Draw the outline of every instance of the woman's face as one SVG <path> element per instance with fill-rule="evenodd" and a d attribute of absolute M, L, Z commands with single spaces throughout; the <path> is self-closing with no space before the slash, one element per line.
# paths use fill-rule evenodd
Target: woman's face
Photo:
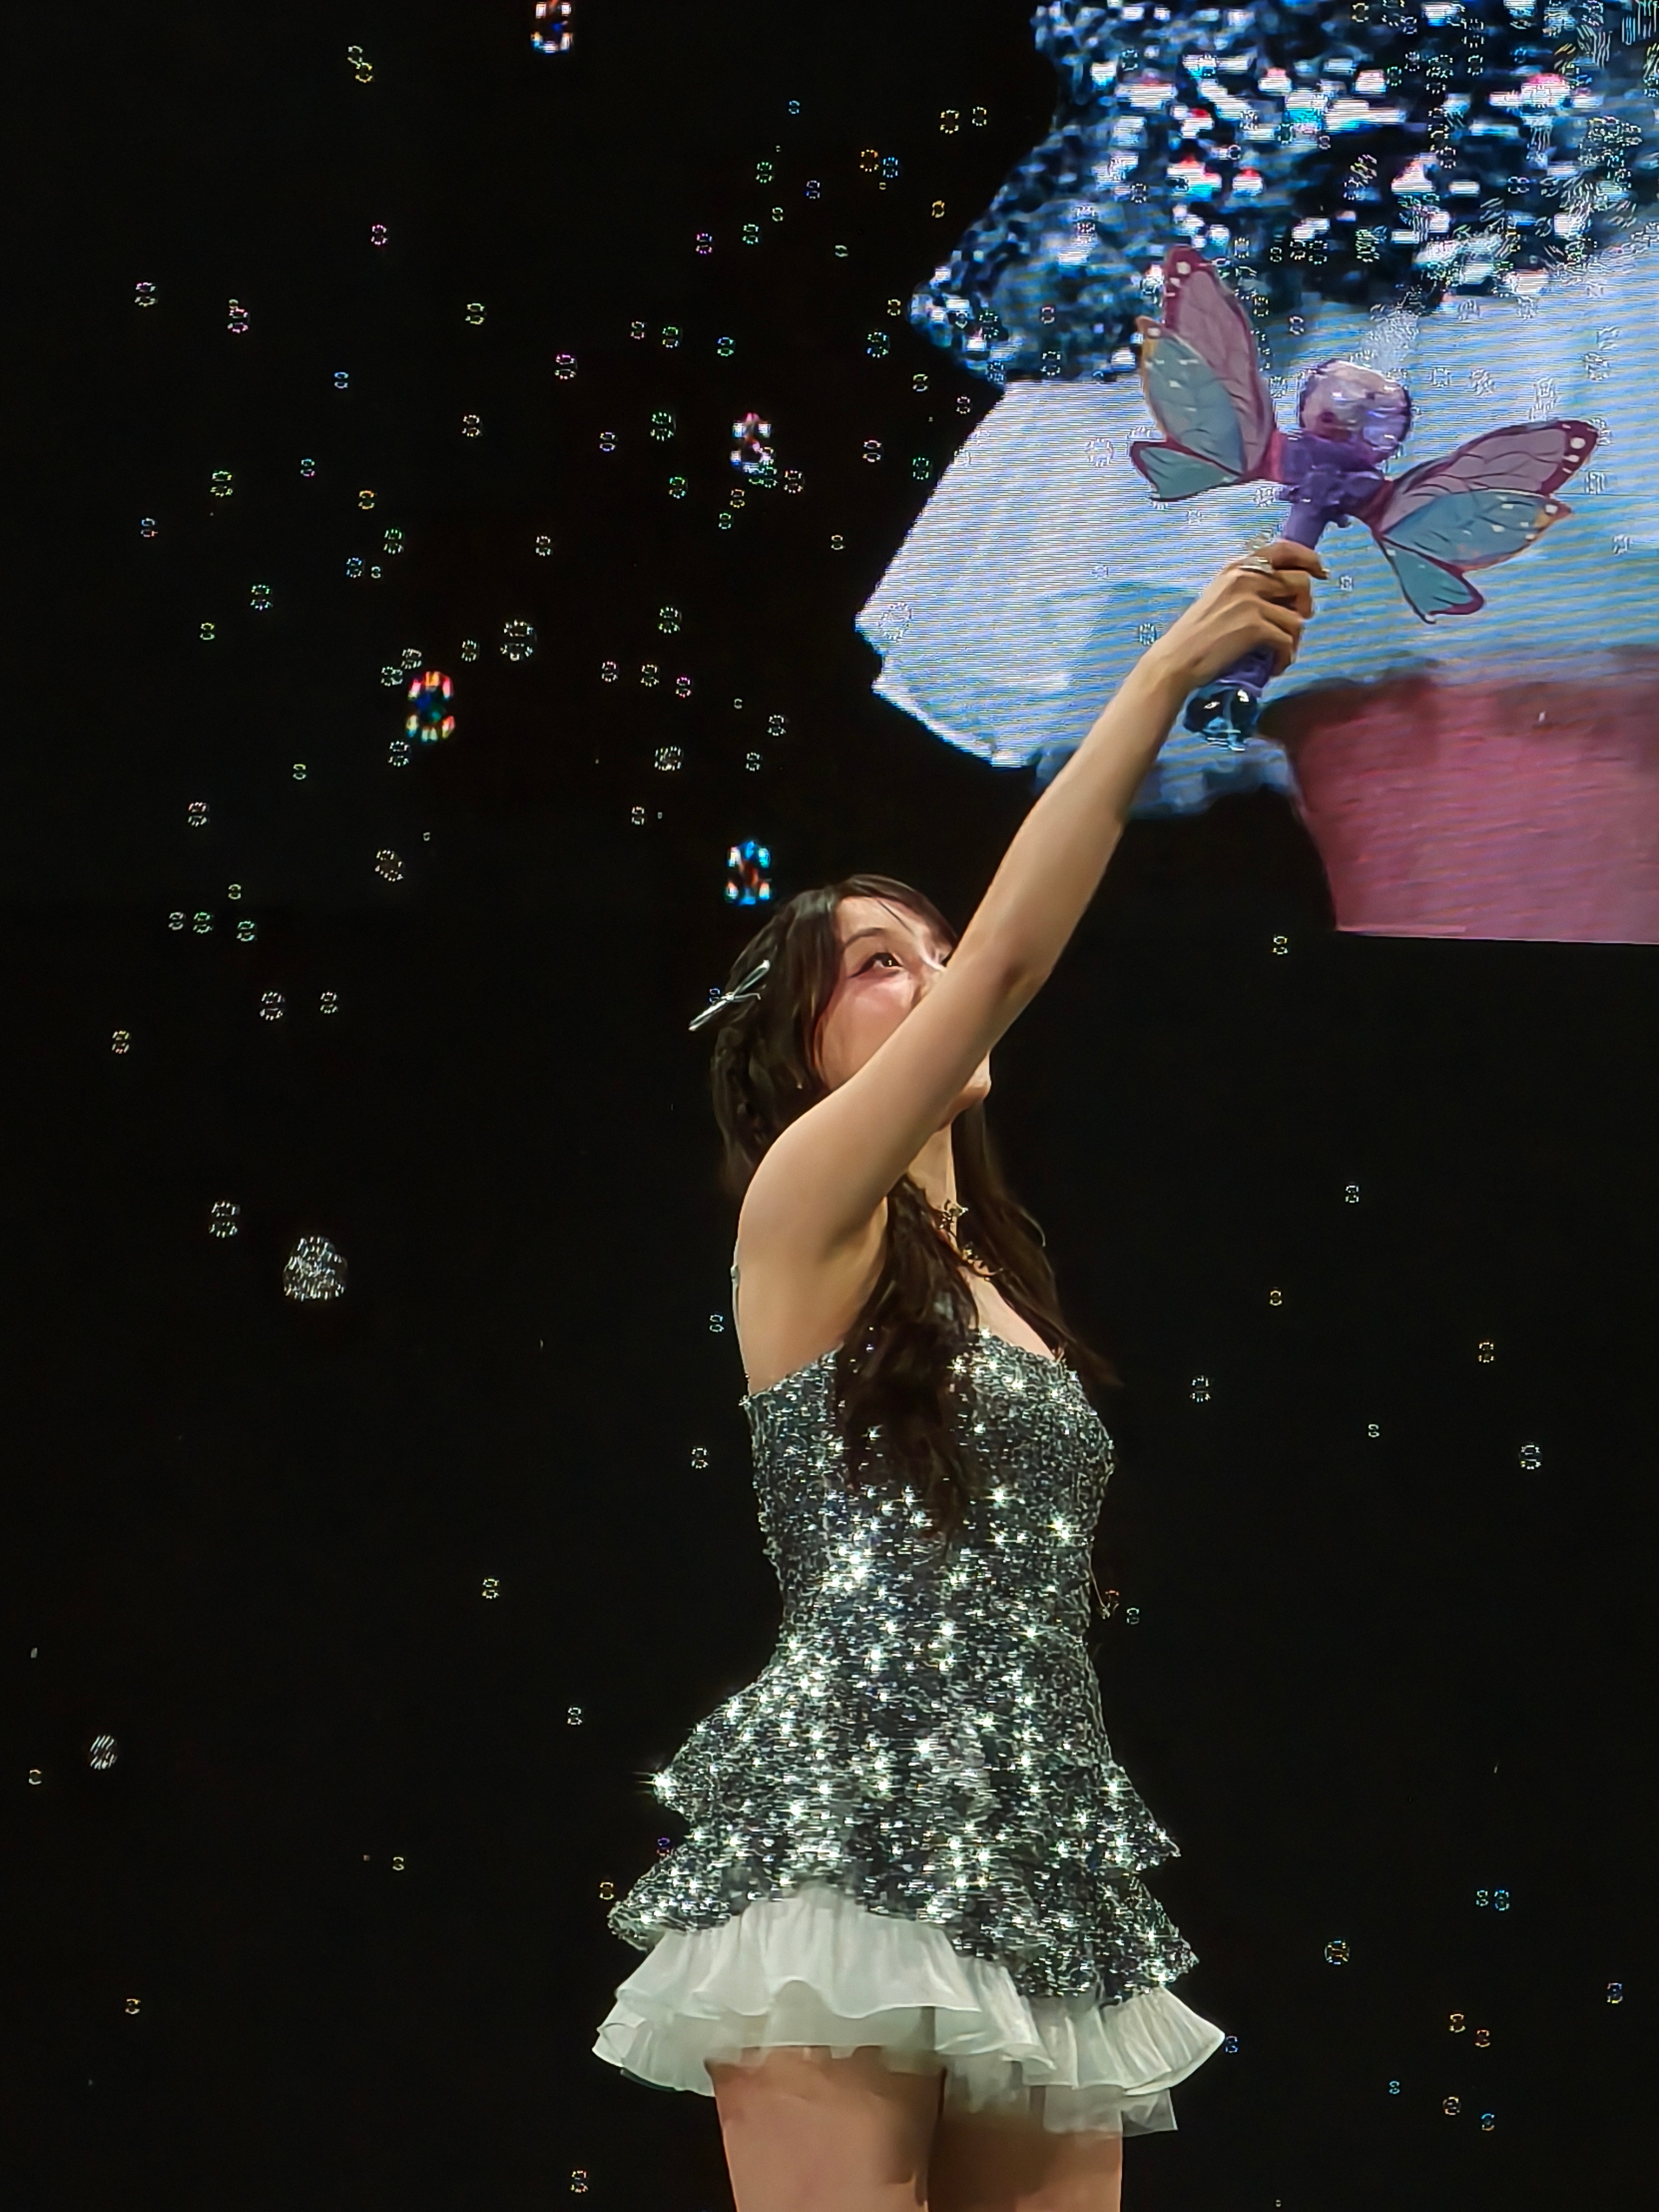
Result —
<path fill-rule="evenodd" d="M 841 901 L 833 917 L 841 949 L 836 983 L 817 1030 L 817 1055 L 820 1071 L 829 1088 L 836 1089 L 864 1066 L 936 982 L 952 950 L 916 912 L 890 901 L 857 895 Z M 950 1110 L 948 1119 L 989 1093 L 991 1079 L 988 1054 Z"/>

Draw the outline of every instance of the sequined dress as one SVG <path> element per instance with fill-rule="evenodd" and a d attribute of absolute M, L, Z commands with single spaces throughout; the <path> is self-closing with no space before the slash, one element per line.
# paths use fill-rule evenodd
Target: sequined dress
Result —
<path fill-rule="evenodd" d="M 690 1832 L 614 1905 L 612 1931 L 650 1956 L 619 1989 L 594 2051 L 639 2080 L 712 2094 L 705 2060 L 735 2060 L 780 2044 L 882 2048 L 890 2067 L 945 2073 L 946 2104 L 1026 2112 L 1051 2129 L 1139 2133 L 1174 2128 L 1170 2093 L 1224 2038 L 1168 1987 L 1197 1960 L 1139 1874 L 1178 1852 L 1113 1758 L 1085 1638 L 1091 1543 L 1114 1461 L 1111 1441 L 1069 1367 L 981 1329 L 957 1363 L 960 1412 L 988 1477 L 954 1550 L 944 1554 L 910 1492 L 848 1488 L 832 1412 L 833 1352 L 746 1399 L 762 1533 L 783 1595 L 776 1649 L 759 1676 L 696 1726 L 653 1786 Z"/>

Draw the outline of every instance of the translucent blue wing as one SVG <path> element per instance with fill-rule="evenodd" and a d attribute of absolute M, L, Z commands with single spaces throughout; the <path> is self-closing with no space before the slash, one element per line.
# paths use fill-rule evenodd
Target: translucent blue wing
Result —
<path fill-rule="evenodd" d="M 1530 492 L 1493 489 L 1456 491 L 1435 496 L 1405 515 L 1380 522 L 1377 533 L 1388 550 L 1401 546 L 1440 562 L 1461 568 L 1490 566 L 1526 549 L 1558 516 L 1568 511 L 1558 501 Z"/>
<path fill-rule="evenodd" d="M 1164 328 L 1153 334 L 1144 331 L 1139 374 L 1148 404 L 1168 440 L 1227 471 L 1230 481 L 1243 477 L 1247 465 L 1244 431 L 1235 402 L 1224 382 L 1201 355 L 1173 331 Z"/>
<path fill-rule="evenodd" d="M 1239 480 L 1237 471 L 1176 446 L 1137 441 L 1130 447 L 1130 459 L 1150 483 L 1156 497 L 1166 501 L 1181 500 Z"/>
<path fill-rule="evenodd" d="M 1401 546 L 1384 541 L 1382 545 L 1407 602 L 1425 622 L 1431 622 L 1440 614 L 1472 612 L 1484 604 L 1481 596 L 1457 570 Z"/>

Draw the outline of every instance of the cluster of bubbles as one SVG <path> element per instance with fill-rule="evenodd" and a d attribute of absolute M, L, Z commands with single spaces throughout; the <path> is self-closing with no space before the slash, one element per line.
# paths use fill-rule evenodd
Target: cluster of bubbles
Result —
<path fill-rule="evenodd" d="M 347 1267 L 344 1258 L 327 1237 L 319 1235 L 301 1236 L 283 1271 L 283 1295 L 297 1302 L 317 1303 L 335 1301 L 345 1294 Z"/>

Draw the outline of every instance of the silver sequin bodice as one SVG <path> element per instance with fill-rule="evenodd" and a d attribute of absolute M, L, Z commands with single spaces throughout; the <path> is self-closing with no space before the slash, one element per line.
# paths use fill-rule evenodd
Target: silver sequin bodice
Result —
<path fill-rule="evenodd" d="M 708 1928 L 808 1881 L 830 1881 L 870 1909 L 938 1925 L 958 1950 L 1004 1964 L 1026 1996 L 1092 1992 L 1104 2003 L 1173 1980 L 1196 1959 L 1137 1875 L 1176 1852 L 1112 1756 L 1087 1645 L 1090 1547 L 1114 1460 L 1111 1442 L 1073 1372 L 1062 1364 L 981 1331 L 963 1354 L 965 1419 L 988 1479 L 953 1548 L 940 1547 L 912 1493 L 887 1487 L 848 1491 L 830 1403 L 833 1353 L 747 1399 L 761 1528 L 783 1596 L 778 1643 L 762 1674 L 698 1725 L 653 1787 L 690 1825 L 687 1838 L 637 1881 L 609 1916 L 616 1934 L 645 1949 L 669 1928 Z"/>

